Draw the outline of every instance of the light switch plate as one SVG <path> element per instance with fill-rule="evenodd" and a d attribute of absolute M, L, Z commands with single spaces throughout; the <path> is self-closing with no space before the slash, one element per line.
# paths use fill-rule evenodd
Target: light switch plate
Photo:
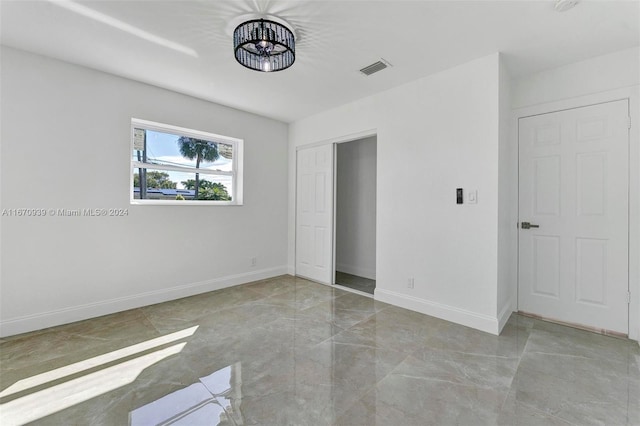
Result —
<path fill-rule="evenodd" d="M 476 204 L 477 202 L 477 190 L 470 190 L 467 192 L 468 196 L 468 204 Z"/>

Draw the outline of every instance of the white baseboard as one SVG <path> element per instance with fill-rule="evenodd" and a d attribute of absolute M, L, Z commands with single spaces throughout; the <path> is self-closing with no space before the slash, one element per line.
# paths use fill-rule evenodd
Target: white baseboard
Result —
<path fill-rule="evenodd" d="M 259 280 L 287 274 L 288 270 L 287 266 L 282 266 L 228 276 L 205 281 L 188 284 L 102 301 L 13 318 L 0 321 L 0 337 L 4 337 L 37 330 L 123 311 L 221 289 Z"/>
<path fill-rule="evenodd" d="M 349 265 L 340 263 L 336 263 L 336 271 L 343 272 L 349 274 L 354 275 L 365 278 L 375 280 L 376 278 L 376 271 L 371 269 L 358 267 L 359 266 Z"/>
<path fill-rule="evenodd" d="M 382 289 L 376 289 L 373 297 L 377 300 L 404 308 L 473 328 L 496 335 L 499 335 L 499 323 L 498 318 L 480 314 L 454 307 L 407 295 Z"/>
<path fill-rule="evenodd" d="M 514 310 L 512 305 L 513 305 L 511 300 L 509 300 L 501 310 L 498 315 L 498 334 L 502 332 L 502 330 L 506 324 Z"/>

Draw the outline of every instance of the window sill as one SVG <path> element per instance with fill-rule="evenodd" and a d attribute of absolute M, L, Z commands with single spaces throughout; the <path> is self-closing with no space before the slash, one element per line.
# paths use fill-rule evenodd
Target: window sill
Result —
<path fill-rule="evenodd" d="M 201 201 L 179 200 L 130 200 L 130 205 L 144 205 L 167 206 L 241 206 L 244 204 L 242 202 L 216 201 Z"/>

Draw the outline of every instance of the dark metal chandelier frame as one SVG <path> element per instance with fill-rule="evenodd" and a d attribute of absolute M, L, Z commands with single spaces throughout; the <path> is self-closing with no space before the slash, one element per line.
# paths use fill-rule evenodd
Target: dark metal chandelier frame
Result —
<path fill-rule="evenodd" d="M 280 71 L 290 67 L 295 62 L 295 38 L 293 32 L 285 26 L 277 22 L 265 19 L 257 19 L 247 21 L 237 26 L 233 33 L 235 58 L 242 65 L 253 70 L 265 72 L 271 72 Z"/>

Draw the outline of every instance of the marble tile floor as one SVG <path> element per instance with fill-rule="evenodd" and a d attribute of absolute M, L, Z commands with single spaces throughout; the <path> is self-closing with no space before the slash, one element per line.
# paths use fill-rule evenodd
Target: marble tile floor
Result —
<path fill-rule="evenodd" d="M 28 423 L 50 425 L 148 425 L 155 424 L 212 425 L 589 425 L 640 425 L 640 348 L 636 342 L 613 338 L 513 315 L 499 337 L 379 302 L 363 296 L 288 276 L 284 276 L 0 340 L 0 423 L 4 426 Z"/>
<path fill-rule="evenodd" d="M 370 279 L 338 271 L 336 271 L 335 276 L 335 283 L 340 285 L 354 289 L 359 291 L 373 295 L 377 281 Z"/>

